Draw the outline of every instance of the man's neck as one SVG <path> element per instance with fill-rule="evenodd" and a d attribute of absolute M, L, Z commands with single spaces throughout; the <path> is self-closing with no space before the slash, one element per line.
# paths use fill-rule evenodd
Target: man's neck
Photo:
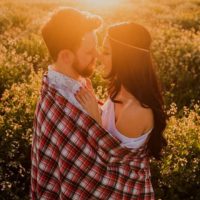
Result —
<path fill-rule="evenodd" d="M 71 78 L 75 80 L 80 81 L 82 79 L 84 78 L 79 74 L 74 71 L 74 70 L 69 67 L 66 66 L 64 69 L 64 67 L 60 67 L 56 64 L 52 64 L 54 65 L 51 65 L 51 69 L 52 69 L 58 72 Z"/>

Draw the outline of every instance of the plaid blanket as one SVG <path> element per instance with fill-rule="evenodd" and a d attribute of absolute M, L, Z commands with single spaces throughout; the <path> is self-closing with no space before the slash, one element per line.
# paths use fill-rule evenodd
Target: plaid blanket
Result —
<path fill-rule="evenodd" d="M 98 199 L 107 200 L 125 200 L 129 199 L 146 200 L 151 200 L 155 199 L 151 181 L 151 176 L 149 166 L 149 158 L 147 152 L 146 144 L 136 150 L 130 149 L 122 145 L 120 141 L 98 125 L 96 121 L 73 105 L 48 84 L 46 73 L 43 78 L 41 93 L 35 112 L 34 125 L 34 130 L 31 153 L 32 160 L 31 175 L 31 186 L 30 195 L 33 200 L 39 199 L 44 200 L 53 200 L 57 199 L 62 200 L 66 199 L 81 200 L 91 199 L 92 200 Z"/>

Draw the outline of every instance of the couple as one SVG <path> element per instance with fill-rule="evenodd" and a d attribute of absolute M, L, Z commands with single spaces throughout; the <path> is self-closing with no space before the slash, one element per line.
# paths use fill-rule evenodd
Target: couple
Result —
<path fill-rule="evenodd" d="M 101 52 L 97 52 L 97 44 L 96 31 L 101 25 L 102 21 L 100 17 L 85 12 L 70 8 L 63 8 L 54 13 L 50 19 L 44 26 L 42 30 L 42 35 L 54 63 L 48 67 L 48 72 L 44 74 L 40 97 L 36 108 L 34 122 L 34 130 L 31 154 L 32 158 L 31 177 L 31 199 L 40 199 L 44 200 L 63 199 L 84 200 L 88 199 L 117 200 L 125 199 L 150 200 L 156 199 L 152 185 L 149 163 L 149 158 L 153 157 L 157 159 L 161 159 L 161 150 L 166 145 L 166 141 L 162 134 L 166 125 L 166 118 L 163 108 L 163 101 L 152 62 L 151 57 L 151 36 L 145 27 L 135 23 L 122 23 L 110 26 L 104 39 Z M 109 81 L 109 97 L 102 106 L 95 96 L 89 76 L 93 73 L 96 59 L 100 60 L 104 67 L 104 77 Z"/>

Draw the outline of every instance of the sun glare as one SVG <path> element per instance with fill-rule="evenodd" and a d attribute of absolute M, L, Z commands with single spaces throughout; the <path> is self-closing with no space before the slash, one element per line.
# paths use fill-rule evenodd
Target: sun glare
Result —
<path fill-rule="evenodd" d="M 84 0 L 85 4 L 89 5 L 88 6 L 102 9 L 105 8 L 109 8 L 119 6 L 122 0 Z"/>

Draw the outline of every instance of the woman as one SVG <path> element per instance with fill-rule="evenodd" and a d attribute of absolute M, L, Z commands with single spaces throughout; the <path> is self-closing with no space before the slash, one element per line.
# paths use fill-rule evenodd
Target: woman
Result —
<path fill-rule="evenodd" d="M 105 67 L 104 73 L 104 78 L 109 79 L 109 97 L 102 107 L 102 113 L 99 112 L 98 105 L 91 88 L 83 88 L 76 94 L 76 98 L 86 111 L 110 133 L 122 141 L 122 144 L 128 147 L 137 149 L 146 144 L 147 146 L 149 156 L 155 157 L 156 159 L 160 159 L 162 148 L 168 144 L 162 134 L 166 126 L 166 116 L 163 109 L 163 100 L 152 62 L 150 49 L 152 41 L 151 37 L 147 29 L 140 25 L 135 23 L 122 23 L 109 27 L 107 35 L 104 40 L 103 45 L 103 50 L 100 59 Z"/>

